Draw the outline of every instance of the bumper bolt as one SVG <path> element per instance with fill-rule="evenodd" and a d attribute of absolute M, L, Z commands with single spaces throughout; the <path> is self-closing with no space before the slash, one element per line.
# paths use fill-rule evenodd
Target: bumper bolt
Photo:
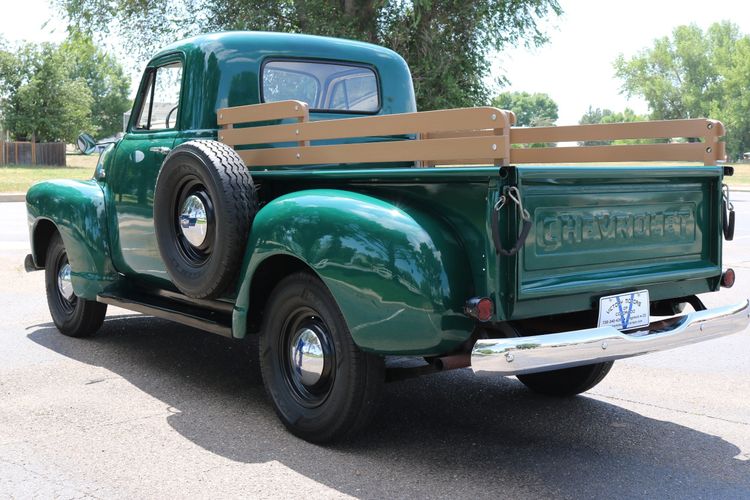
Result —
<path fill-rule="evenodd" d="M 506 353 L 505 358 L 506 356 L 506 361 L 510 363 L 511 362 L 514 360 L 514 357 L 512 353 Z"/>

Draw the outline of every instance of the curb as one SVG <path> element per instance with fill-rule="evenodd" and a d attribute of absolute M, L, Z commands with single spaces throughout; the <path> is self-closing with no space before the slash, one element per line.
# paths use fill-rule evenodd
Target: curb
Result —
<path fill-rule="evenodd" d="M 5 202 L 25 202 L 26 193 L 0 193 L 0 203 Z"/>

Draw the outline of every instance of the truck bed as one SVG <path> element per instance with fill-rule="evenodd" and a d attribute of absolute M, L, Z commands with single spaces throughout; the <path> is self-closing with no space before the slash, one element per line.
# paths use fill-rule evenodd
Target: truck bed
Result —
<path fill-rule="evenodd" d="M 306 104 L 295 100 L 218 110 L 219 139 L 237 149 L 261 187 L 261 197 L 268 200 L 304 189 L 334 189 L 365 194 L 402 208 L 417 220 L 437 219 L 463 249 L 467 277 L 466 296 L 491 296 L 495 305 L 494 322 L 596 309 L 599 297 L 639 289 L 648 289 L 651 300 L 674 299 L 718 289 L 721 276 L 721 212 L 724 148 L 722 123 L 705 119 L 562 127 L 516 128 L 514 113 L 496 108 L 477 108 L 342 119 L 311 121 Z M 520 207 L 508 204 L 492 218 L 498 201 L 511 185 L 519 190 L 521 203 L 531 216 L 527 236 L 523 238 Z M 606 163 L 646 160 L 673 161 L 675 166 L 613 166 Z M 515 255 L 501 255 L 496 241 L 508 249 L 522 236 L 521 248 Z M 649 139 L 651 143 L 616 144 L 621 139 Z M 584 141 L 608 141 L 612 144 L 583 147 Z M 545 142 L 548 147 L 526 147 Z"/>

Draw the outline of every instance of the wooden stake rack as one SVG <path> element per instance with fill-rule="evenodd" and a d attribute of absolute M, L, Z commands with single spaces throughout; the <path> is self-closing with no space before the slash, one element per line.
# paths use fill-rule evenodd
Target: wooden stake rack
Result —
<path fill-rule="evenodd" d="M 217 110 L 220 141 L 235 148 L 249 168 L 276 166 L 365 163 L 414 162 L 419 166 L 459 164 L 481 164 L 508 165 L 536 163 L 554 163 L 654 161 L 702 162 L 706 165 L 714 165 L 725 160 L 724 127 L 718 120 L 697 119 L 531 128 L 515 127 L 515 115 L 510 111 L 489 107 L 466 108 L 399 114 L 313 121 L 309 121 L 309 109 L 307 103 L 291 100 L 271 103 L 224 108 Z M 523 147 L 530 144 L 568 142 L 625 140 L 626 139 L 665 139 L 673 142 L 593 146 Z M 358 138 L 364 141 L 344 144 L 311 145 L 311 141 L 329 141 Z M 244 126 L 256 123 L 281 120 L 288 122 L 274 125 Z M 257 146 L 253 149 L 242 149 L 241 146 Z"/>

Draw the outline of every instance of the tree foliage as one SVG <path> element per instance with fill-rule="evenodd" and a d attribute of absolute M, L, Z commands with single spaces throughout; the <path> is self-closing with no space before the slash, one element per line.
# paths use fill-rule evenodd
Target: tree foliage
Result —
<path fill-rule="evenodd" d="M 401 54 L 411 66 L 419 109 L 467 106 L 488 103 L 491 92 L 485 81 L 489 71 L 488 52 L 512 44 L 540 45 L 547 40 L 538 23 L 541 18 L 562 12 L 556 0 L 392 0 L 55 0 L 73 27 L 102 35 L 115 31 L 131 44 L 132 49 L 146 56 L 158 45 L 193 34 L 209 31 L 234 30 L 257 30 L 306 33 L 356 39 L 386 46 Z"/>
<path fill-rule="evenodd" d="M 532 94 L 525 92 L 503 92 L 492 100 L 491 105 L 499 108 L 513 111 L 516 116 L 516 126 L 550 126 L 554 125 L 558 118 L 558 105 L 547 93 L 536 93 Z"/>
<path fill-rule="evenodd" d="M 38 141 L 60 141 L 73 142 L 82 131 L 92 132 L 98 135 L 112 135 L 122 129 L 122 115 L 129 107 L 129 82 L 121 67 L 114 59 L 95 47 L 89 36 L 73 35 L 60 45 L 23 43 L 16 46 L 0 45 L 0 106 L 4 127 L 16 138 L 30 139 L 33 135 Z"/>
<path fill-rule="evenodd" d="M 491 105 L 503 109 L 513 111 L 516 116 L 516 126 L 525 127 L 554 126 L 558 118 L 558 106 L 550 96 L 544 93 L 536 93 L 532 94 L 525 92 L 503 92 L 492 100 Z M 546 147 L 555 147 L 557 143 L 533 143 L 515 147 L 529 147 L 533 148 Z"/>
<path fill-rule="evenodd" d="M 15 51 L 3 50 L 0 54 L 0 86 L 3 98 L 0 104 L 5 128 L 17 139 L 29 139 L 34 137 L 39 141 L 63 141 L 72 142 L 81 131 L 91 127 L 90 110 L 92 99 L 91 93 L 83 81 L 69 78 L 65 61 L 57 47 L 51 44 L 34 45 L 25 43 Z"/>
<path fill-rule="evenodd" d="M 99 137 L 105 137 L 114 135 L 123 129 L 123 114 L 130 109 L 131 102 L 128 97 L 130 89 L 130 79 L 125 73 L 122 67 L 113 57 L 97 47 L 89 36 L 74 32 L 60 45 L 60 50 L 66 62 L 70 78 L 74 80 L 80 80 L 84 82 L 92 94 L 91 117 L 93 128 L 88 131 Z"/>
<path fill-rule="evenodd" d="M 615 112 L 608 109 L 594 108 L 591 105 L 579 121 L 580 125 L 591 124 L 603 124 L 648 121 L 649 115 L 638 115 L 632 109 L 628 108 L 621 112 Z M 589 146 L 592 145 L 629 144 L 652 143 L 654 140 L 628 139 L 626 140 L 604 141 L 585 141 L 578 144 Z"/>
<path fill-rule="evenodd" d="M 623 90 L 626 94 L 642 96 L 649 104 L 652 119 L 669 119 L 710 117 L 723 121 L 727 128 L 727 150 L 730 157 L 737 157 L 750 148 L 750 114 L 746 113 L 750 105 L 750 37 L 743 35 L 735 24 L 727 21 L 713 24 L 705 31 L 695 25 L 681 26 L 674 29 L 671 37 L 665 37 L 655 40 L 653 46 L 642 51 L 630 59 L 619 56 L 615 63 L 616 75 L 623 80 Z"/>

